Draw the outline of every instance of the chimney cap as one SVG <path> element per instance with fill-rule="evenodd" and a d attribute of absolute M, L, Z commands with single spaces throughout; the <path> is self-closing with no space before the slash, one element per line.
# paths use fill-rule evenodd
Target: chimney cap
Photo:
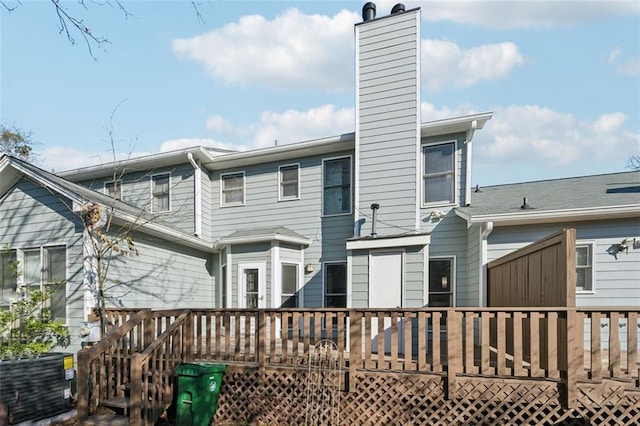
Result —
<path fill-rule="evenodd" d="M 397 3 L 399 4 L 394 5 L 392 9 L 390 14 L 392 15 L 405 12 L 405 5 L 401 3 Z"/>
<path fill-rule="evenodd" d="M 364 22 L 366 22 L 375 19 L 376 11 L 376 5 L 372 2 L 368 2 L 363 6 L 362 13 L 362 17 Z"/>

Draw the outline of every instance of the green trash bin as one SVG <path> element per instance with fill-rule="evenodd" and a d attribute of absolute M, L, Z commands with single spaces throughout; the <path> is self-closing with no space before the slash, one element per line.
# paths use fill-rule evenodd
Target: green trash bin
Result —
<path fill-rule="evenodd" d="M 177 366 L 176 371 L 178 378 L 178 394 L 176 402 L 176 425 L 187 426 L 208 426 L 211 419 L 215 416 L 219 394 L 226 365 L 201 362 L 199 363 L 183 363 Z"/>

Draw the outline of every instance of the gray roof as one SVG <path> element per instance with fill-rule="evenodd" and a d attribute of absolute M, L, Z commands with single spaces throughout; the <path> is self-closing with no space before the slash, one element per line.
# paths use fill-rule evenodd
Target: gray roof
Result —
<path fill-rule="evenodd" d="M 282 226 L 278 227 L 270 227 L 247 229 L 236 231 L 229 235 L 223 238 L 226 239 L 232 239 L 254 237 L 263 237 L 267 238 L 274 235 L 278 235 L 300 239 L 305 239 L 307 238 L 299 234 L 294 231 Z"/>
<path fill-rule="evenodd" d="M 639 205 L 638 215 L 640 218 L 640 171 L 539 181 L 482 187 L 477 192 L 472 189 L 472 201 L 470 206 L 460 207 L 458 211 L 469 217 L 515 214 L 529 215 L 539 212 L 547 212 L 586 209 L 604 209 L 614 207 Z M 525 196 L 530 209 L 521 209 Z"/>

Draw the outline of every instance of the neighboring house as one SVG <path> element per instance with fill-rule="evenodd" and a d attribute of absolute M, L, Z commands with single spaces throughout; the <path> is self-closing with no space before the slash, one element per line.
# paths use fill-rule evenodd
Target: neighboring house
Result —
<path fill-rule="evenodd" d="M 289 307 L 363 307 L 482 306 L 485 302 L 483 269 L 489 261 L 569 225 L 578 229 L 579 305 L 624 305 L 640 303 L 640 173 L 628 173 L 473 189 L 471 176 L 472 140 L 492 116 L 491 112 L 420 123 L 420 12 L 416 9 L 356 24 L 356 132 L 323 139 L 242 152 L 234 152 L 198 147 L 53 174 L 6 155 L 0 161 L 0 245 L 5 248 L 2 266 L 17 259 L 21 273 L 16 277 L 4 273 L 0 301 L 6 305 L 15 295 L 15 287 L 65 282 L 51 302 L 57 316 L 66 320 L 75 335 L 96 300 L 90 289 L 92 271 L 79 212 L 86 203 L 97 203 L 114 218 L 114 224 L 131 227 L 139 256 L 117 256 L 110 268 L 107 301 L 112 306 L 143 308 L 200 307 L 266 308 Z M 626 238 L 629 251 L 607 252 Z M 519 209 L 525 196 L 533 209 Z"/>

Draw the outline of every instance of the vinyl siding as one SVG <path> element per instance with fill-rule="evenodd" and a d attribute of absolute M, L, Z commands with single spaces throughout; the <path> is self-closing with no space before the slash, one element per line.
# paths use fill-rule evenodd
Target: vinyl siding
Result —
<path fill-rule="evenodd" d="M 170 173 L 170 211 L 157 213 L 153 222 L 166 225 L 183 232 L 193 234 L 195 226 L 194 217 L 195 213 L 194 196 L 195 187 L 194 170 L 190 163 L 184 163 L 170 167 L 164 167 L 147 171 L 139 171 L 127 173 L 122 176 L 122 201 L 144 209 L 151 210 L 151 177 L 157 174 Z M 104 192 L 104 181 L 113 181 L 113 175 L 104 178 L 90 181 L 78 182 L 80 184 L 102 193 Z M 203 173 L 203 182 L 205 179 L 206 173 Z"/>
<path fill-rule="evenodd" d="M 271 278 L 272 274 L 271 255 L 271 243 L 259 243 L 255 244 L 248 244 L 234 245 L 230 246 L 232 262 L 232 282 L 231 286 L 232 294 L 232 306 L 237 307 L 239 302 L 238 298 L 240 265 L 248 263 L 264 263 L 265 267 L 265 274 L 266 278 L 265 287 L 266 291 L 265 298 L 266 307 L 272 307 L 272 287 Z"/>
<path fill-rule="evenodd" d="M 229 235 L 238 230 L 283 226 L 311 240 L 311 246 L 304 248 L 304 263 L 314 265 L 314 272 L 304 275 L 304 307 L 321 307 L 323 303 L 322 261 L 346 261 L 346 239 L 353 236 L 353 214 L 322 217 L 322 199 L 323 195 L 322 166 L 322 158 L 335 158 L 354 154 L 349 151 L 343 151 L 327 156 L 313 156 L 302 158 L 297 161 L 300 165 L 300 200 L 278 201 L 278 167 L 285 164 L 292 164 L 290 160 L 282 162 L 272 162 L 244 168 L 228 169 L 212 172 L 212 188 L 211 192 L 212 206 L 211 227 L 213 240 Z M 245 205 L 241 206 L 220 207 L 220 174 L 231 173 L 245 171 Z M 235 275 L 232 283 L 237 283 Z"/>
<path fill-rule="evenodd" d="M 419 100 L 418 74 L 419 66 L 419 36 L 416 11 L 363 23 L 356 26 L 359 41 L 357 63 L 358 85 L 357 89 L 358 107 L 358 130 L 357 135 L 359 172 L 359 217 L 366 218 L 360 234 L 371 233 L 371 204 L 376 203 L 380 205 L 377 215 L 377 231 L 379 235 L 389 235 L 415 230 L 416 225 L 417 163 L 416 152 L 418 140 Z"/>
<path fill-rule="evenodd" d="M 480 228 L 477 224 L 468 229 L 467 240 L 467 280 L 463 282 L 459 280 L 457 284 L 457 296 L 458 306 L 479 306 L 481 303 L 480 298 L 481 264 L 481 239 Z"/>
<path fill-rule="evenodd" d="M 84 300 L 82 258 L 82 226 L 70 208 L 71 202 L 30 181 L 22 179 L 0 199 L 0 248 L 22 249 L 53 245 L 65 245 L 67 260 L 67 283 L 66 287 L 67 305 L 67 318 L 66 322 L 70 329 L 71 339 L 71 346 L 64 350 L 72 352 L 80 348 L 79 328 L 83 319 L 83 306 Z"/>
<path fill-rule="evenodd" d="M 368 300 L 369 278 L 369 250 L 354 250 L 352 253 L 352 307 L 357 308 L 365 308 L 369 306 Z"/>
<path fill-rule="evenodd" d="M 422 247 L 407 247 L 405 255 L 405 267 L 404 265 L 405 276 L 404 307 L 420 307 L 424 306 L 424 255 Z"/>
<path fill-rule="evenodd" d="M 547 236 L 564 228 L 575 228 L 578 242 L 594 242 L 595 293 L 591 294 L 577 293 L 576 304 L 581 307 L 598 306 L 640 306 L 640 250 L 631 248 L 625 253 L 609 254 L 608 250 L 621 242 L 621 239 L 640 235 L 640 221 L 636 219 L 618 219 L 610 221 L 566 222 L 567 223 L 524 226 L 496 227 L 489 236 L 488 257 L 489 261 L 493 260 Z"/>

